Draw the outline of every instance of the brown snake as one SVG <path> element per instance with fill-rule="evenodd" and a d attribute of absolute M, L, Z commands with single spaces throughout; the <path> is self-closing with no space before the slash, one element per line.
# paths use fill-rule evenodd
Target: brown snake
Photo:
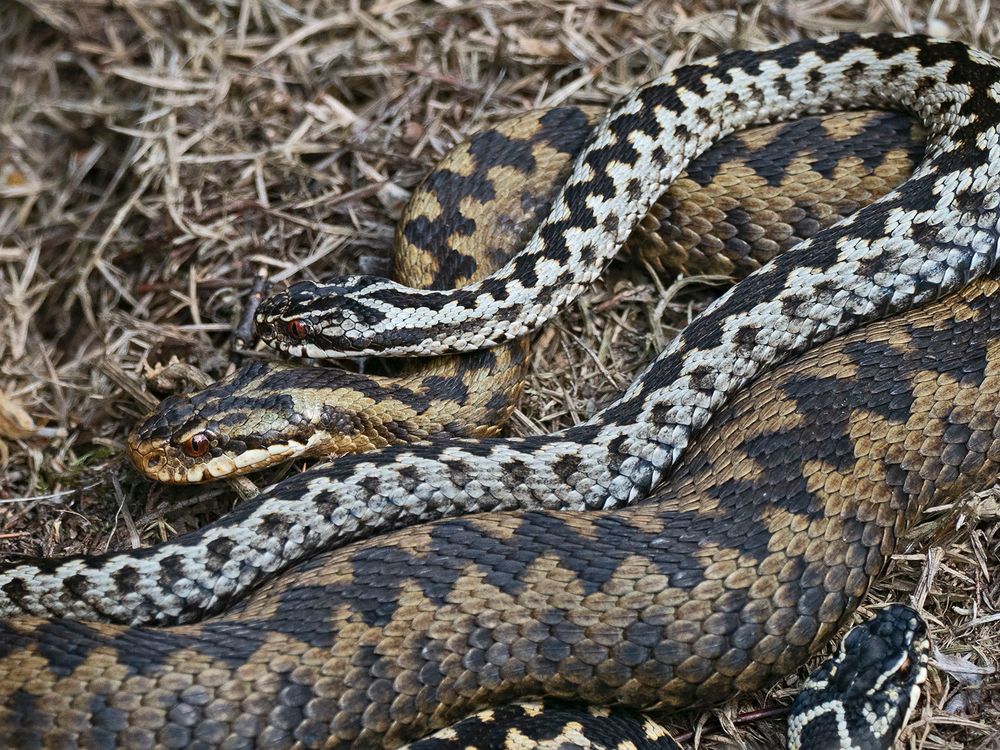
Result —
<path fill-rule="evenodd" d="M 796 242 L 794 224 L 780 221 L 798 215 L 805 224 L 804 235 L 821 222 L 852 210 L 855 201 L 865 202 L 872 194 L 879 195 L 907 170 L 916 142 L 909 139 L 906 121 L 890 114 L 830 116 L 821 121 L 811 119 L 752 131 L 729 140 L 691 167 L 694 177 L 680 183 L 667 199 L 674 198 L 679 190 L 685 190 L 683 201 L 675 198 L 676 206 L 668 202 L 658 224 L 671 230 L 658 236 L 689 241 L 690 231 L 681 230 L 691 225 L 714 227 L 714 233 L 701 230 L 727 254 L 694 256 L 691 262 L 704 264 L 687 270 L 740 272 L 733 263 L 754 263 L 764 259 L 776 234 L 787 242 Z M 782 183 L 751 214 L 751 219 L 738 227 L 725 223 L 752 202 L 745 193 L 739 208 L 725 213 L 726 189 L 732 189 L 734 181 L 760 196 L 764 186 L 752 182 L 753 175 L 765 182 L 762 172 L 770 175 L 770 181 Z M 781 170 L 759 150 L 780 139 L 783 144 L 802 141 L 804 150 L 797 168 L 793 158 Z M 829 161 L 826 171 L 837 179 L 826 180 L 816 164 L 822 153 Z M 561 714 L 549 710 L 539 718 L 550 727 Z M 782 203 L 782 195 L 798 193 L 799 203 Z M 732 142 L 739 153 L 750 153 L 736 160 L 727 149 Z M 427 193 L 418 192 L 413 205 L 428 200 Z M 766 216 L 778 206 L 785 208 L 778 218 Z M 743 244 L 746 235 L 756 238 L 757 242 Z M 253 627 L 266 629 L 274 626 L 258 622 Z M 289 580 L 289 598 L 297 585 Z M 675 251 L 675 258 L 689 258 L 687 254 Z M 702 218 L 707 214 L 716 218 L 714 223 Z M 867 167 L 873 172 L 867 175 L 860 172 Z M 336 571 L 332 561 L 325 569 Z M 701 193 L 708 193 L 707 200 L 701 200 Z M 280 582 L 275 585 L 280 590 L 286 585 Z M 414 209 L 409 216 L 423 213 Z M 719 237 L 731 240 L 727 245 Z M 402 223 L 404 232 L 409 222 Z"/>
<path fill-rule="evenodd" d="M 666 708 L 719 701 L 737 690 L 755 690 L 796 668 L 838 629 L 925 504 L 994 481 L 1000 458 L 1000 283 L 985 277 L 949 298 L 834 339 L 758 380 L 718 414 L 666 486 L 649 502 L 616 511 L 492 513 L 422 525 L 328 552 L 295 566 L 225 612 L 196 624 L 159 629 L 24 618 L 0 623 L 0 745 L 30 748 L 44 738 L 53 744 L 131 747 L 168 746 L 394 746 L 457 720 L 478 708 L 538 692 L 590 702 Z"/>

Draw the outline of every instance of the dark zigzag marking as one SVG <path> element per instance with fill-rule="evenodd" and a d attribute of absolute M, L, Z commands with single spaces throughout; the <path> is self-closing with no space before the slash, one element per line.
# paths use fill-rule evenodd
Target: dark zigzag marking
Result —
<path fill-rule="evenodd" d="M 721 344 L 724 323 L 728 318 L 748 309 L 747 300 L 772 300 L 785 289 L 788 275 L 799 268 L 814 268 L 825 272 L 838 261 L 838 254 L 832 244 L 842 230 L 834 226 L 818 233 L 806 249 L 777 256 L 765 270 L 748 277 L 741 282 L 741 294 L 731 296 L 713 310 L 705 312 L 691 323 L 682 335 L 687 347 L 705 350 L 717 347 Z M 646 372 L 637 396 L 612 407 L 605 420 L 620 425 L 632 424 L 641 412 L 650 391 L 667 386 L 676 378 L 685 357 L 681 352 L 659 360 L 653 369 Z M 910 209 L 925 209 L 936 204 L 936 197 L 932 192 L 937 180 L 931 176 L 907 182 L 906 190 L 895 194 L 887 203 Z M 874 240 L 885 236 L 885 209 L 883 204 L 873 204 L 858 211 L 851 235 Z M 892 302 L 889 290 L 885 290 L 876 300 L 875 320 L 897 311 L 900 306 Z M 967 283 L 971 273 L 972 254 L 964 253 L 959 256 L 961 265 L 950 267 L 951 273 L 961 279 L 960 285 Z M 918 274 L 914 279 L 917 295 L 930 295 L 940 286 L 931 276 Z M 875 270 L 882 267 L 884 258 L 876 257 L 860 263 L 860 274 L 872 278 Z M 917 225 L 914 238 L 919 242 L 937 234 L 938 227 Z M 853 327 L 860 317 L 846 308 L 841 315 L 841 325 Z M 814 296 L 809 304 L 823 300 Z M 824 291 L 817 285 L 817 292 Z"/>
<path fill-rule="evenodd" d="M 453 739 L 426 738 L 411 744 L 412 750 L 454 750 L 458 748 L 499 748 L 516 747 L 527 736 L 532 742 L 555 741 L 569 727 L 578 727 L 581 735 L 598 747 L 621 750 L 636 748 L 643 750 L 678 750 L 679 746 L 666 735 L 653 739 L 647 735 L 644 718 L 625 709 L 613 707 L 609 716 L 595 717 L 583 706 L 546 697 L 542 702 L 545 710 L 540 714 L 529 714 L 523 707 L 514 704 L 502 705 L 491 709 L 492 720 L 485 720 L 474 715 L 452 726 Z M 571 734 L 560 747 L 576 747 L 575 739 Z"/>
<path fill-rule="evenodd" d="M 594 127 L 589 123 L 585 114 L 578 107 L 556 107 L 545 113 L 539 120 L 541 128 L 529 138 L 532 143 L 541 143 L 560 152 L 575 156 L 592 132 Z"/>
<path fill-rule="evenodd" d="M 403 233 L 408 241 L 438 258 L 439 268 L 429 288 L 442 290 L 453 288 L 457 279 L 470 277 L 477 269 L 477 260 L 452 248 L 449 241 L 456 236 L 469 237 L 477 230 L 476 224 L 461 212 L 461 202 L 469 197 L 483 204 L 496 198 L 495 186 L 487 176 L 488 169 L 505 165 L 529 175 L 536 167 L 532 146 L 538 142 L 544 142 L 564 152 L 576 154 L 592 131 L 583 114 L 576 107 L 552 110 L 541 118 L 542 128 L 528 139 L 510 138 L 492 129 L 472 135 L 466 148 L 476 167 L 470 175 L 462 175 L 446 170 L 438 170 L 430 174 L 422 187 L 435 194 L 442 210 L 433 220 L 423 216 L 413 219 L 404 226 Z"/>

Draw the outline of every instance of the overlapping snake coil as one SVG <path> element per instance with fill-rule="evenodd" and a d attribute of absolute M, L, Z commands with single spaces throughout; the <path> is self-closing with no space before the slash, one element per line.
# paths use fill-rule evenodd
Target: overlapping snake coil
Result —
<path fill-rule="evenodd" d="M 257 470 L 291 458 L 362 452 L 440 434 L 468 437 L 497 436 L 515 404 L 527 370 L 529 337 L 488 350 L 434 358 L 419 358 L 398 378 L 257 360 L 198 393 L 168 398 L 129 435 L 128 451 L 136 467 L 152 479 L 183 484 Z M 903 114 L 869 111 L 830 114 L 746 130 L 723 139 L 691 164 L 629 237 L 625 251 L 670 273 L 725 275 L 738 279 L 815 233 L 898 186 L 923 154 L 923 135 Z M 443 290 L 487 275 L 523 246 L 544 215 L 601 113 L 597 108 L 562 107 L 518 116 L 477 133 L 446 155 L 415 192 L 400 221 L 393 253 L 394 278 L 413 285 Z"/>

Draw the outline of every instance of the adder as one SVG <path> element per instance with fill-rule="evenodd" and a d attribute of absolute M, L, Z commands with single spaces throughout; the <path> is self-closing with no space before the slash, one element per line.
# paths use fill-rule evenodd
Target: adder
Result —
<path fill-rule="evenodd" d="M 274 572 L 325 547 L 441 515 L 519 508 L 609 509 L 643 499 L 721 402 L 758 372 L 842 330 L 940 296 L 993 267 L 996 253 L 1000 160 L 994 134 L 998 103 L 989 93 L 999 71 L 993 58 L 954 43 L 886 35 L 802 43 L 766 52 L 737 52 L 675 73 L 681 83 L 656 82 L 640 90 L 672 101 L 666 91 L 681 91 L 688 100 L 696 94 L 692 81 L 719 77 L 712 95 L 724 103 L 748 68 L 784 82 L 797 70 L 805 88 L 799 107 L 818 106 L 815 98 L 839 85 L 838 96 L 876 89 L 881 97 L 895 91 L 904 103 L 923 92 L 913 109 L 928 125 L 928 152 L 911 179 L 847 221 L 824 230 L 752 274 L 697 318 L 620 398 L 582 424 L 550 436 L 455 440 L 430 446 L 388 448 L 374 456 L 347 456 L 330 467 L 289 479 L 219 522 L 152 549 L 93 561 L 74 559 L 37 566 L 25 564 L 0 573 L 0 612 L 25 611 L 130 622 L 168 622 L 218 610 L 238 595 Z M 618 106 L 592 138 L 599 145 L 612 136 L 615 112 L 631 112 L 642 92 Z M 587 172 L 596 158 L 585 148 L 578 169 Z M 917 80 L 903 88 L 900 78 L 917 69 Z M 140 588 L 117 583 L 163 581 Z M 553 214 L 564 213 L 558 199 Z"/>

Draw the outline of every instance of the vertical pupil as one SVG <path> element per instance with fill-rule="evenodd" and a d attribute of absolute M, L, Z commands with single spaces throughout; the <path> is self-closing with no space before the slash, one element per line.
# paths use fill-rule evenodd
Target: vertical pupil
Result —
<path fill-rule="evenodd" d="M 200 457 L 208 450 L 208 440 L 203 434 L 199 433 L 191 437 L 188 443 L 188 454 L 194 457 Z"/>

